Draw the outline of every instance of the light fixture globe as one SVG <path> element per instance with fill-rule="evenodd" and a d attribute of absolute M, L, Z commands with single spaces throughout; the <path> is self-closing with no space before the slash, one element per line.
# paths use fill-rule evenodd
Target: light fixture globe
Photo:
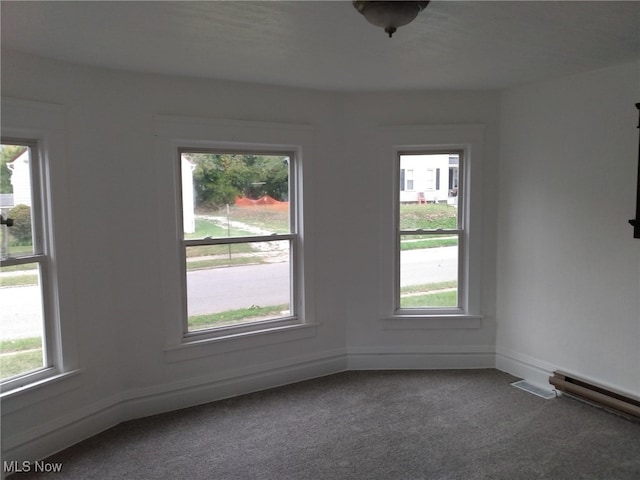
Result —
<path fill-rule="evenodd" d="M 367 20 L 371 24 L 384 28 L 385 32 L 391 37 L 398 27 L 406 25 L 415 19 L 419 13 L 427 7 L 430 1 L 358 1 L 354 0 L 353 5 Z"/>

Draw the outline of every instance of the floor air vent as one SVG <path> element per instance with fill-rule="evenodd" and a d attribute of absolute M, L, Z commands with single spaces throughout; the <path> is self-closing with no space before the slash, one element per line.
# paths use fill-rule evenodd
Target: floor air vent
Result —
<path fill-rule="evenodd" d="M 549 383 L 555 386 L 559 391 L 602 407 L 640 420 L 640 400 L 612 390 L 586 381 L 561 372 L 556 371 L 549 379 Z"/>
<path fill-rule="evenodd" d="M 521 380 L 510 384 L 513 386 L 520 389 L 532 394 L 536 395 L 545 399 L 551 399 L 556 397 L 556 392 L 543 389 L 530 384 L 524 380 Z"/>

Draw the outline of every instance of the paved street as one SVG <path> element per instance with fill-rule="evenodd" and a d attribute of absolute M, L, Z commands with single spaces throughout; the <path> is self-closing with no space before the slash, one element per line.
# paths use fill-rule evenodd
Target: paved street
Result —
<path fill-rule="evenodd" d="M 458 247 L 454 246 L 450 247 L 446 247 L 401 251 L 401 267 L 402 277 L 400 282 L 402 287 L 406 286 L 457 280 L 458 276 Z"/>
<path fill-rule="evenodd" d="M 285 304 L 289 303 L 289 262 L 278 263 L 251 265 L 211 269 L 198 270 L 187 273 L 187 283 L 189 304 L 188 311 L 190 315 L 195 315 L 226 311 L 231 309 L 246 308 L 256 305 L 263 306 Z"/>
<path fill-rule="evenodd" d="M 208 269 L 189 272 L 187 276 L 188 282 L 189 313 L 195 315 L 249 307 L 254 304 L 262 306 L 289 303 L 289 266 L 287 262 L 214 269 Z M 402 286 L 448 281 L 457 279 L 457 246 L 428 249 L 403 251 L 401 257 L 403 274 L 401 281 Z"/>
<path fill-rule="evenodd" d="M 289 303 L 289 266 L 287 262 L 211 269 L 206 269 L 188 272 L 187 281 L 189 304 L 189 314 L 194 315 L 218 312 L 257 305 L 262 306 Z M 8 287 L 0 288 L 0 304 L 2 308 L 0 315 L 0 339 L 16 338 L 39 335 L 41 327 L 41 304 L 38 287 Z M 403 275 L 401 281 L 402 286 L 446 281 L 457 279 L 457 246 L 427 249 L 402 251 L 401 258 Z"/>
<path fill-rule="evenodd" d="M 38 286 L 25 286 L 21 287 L 6 287 L 0 288 L 0 304 L 3 308 L 0 312 L 0 340 L 36 336 L 41 335 L 42 330 L 42 304 L 40 294 L 40 290 Z"/>

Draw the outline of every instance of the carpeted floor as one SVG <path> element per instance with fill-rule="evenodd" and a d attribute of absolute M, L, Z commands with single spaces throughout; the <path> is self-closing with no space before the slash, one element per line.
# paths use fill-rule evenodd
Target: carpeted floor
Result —
<path fill-rule="evenodd" d="M 640 424 L 566 397 L 546 400 L 508 385 L 517 379 L 495 370 L 458 370 L 454 371 L 353 371 L 124 423 L 46 459 L 50 462 L 63 462 L 63 473 L 16 475 L 9 478 L 94 479 L 284 480 L 401 479 L 458 480 L 494 479 L 516 480 L 549 479 L 640 480 Z"/>

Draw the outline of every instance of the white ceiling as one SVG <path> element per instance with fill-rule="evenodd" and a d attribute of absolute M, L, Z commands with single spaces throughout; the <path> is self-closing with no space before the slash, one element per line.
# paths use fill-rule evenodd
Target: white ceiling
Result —
<path fill-rule="evenodd" d="M 350 1 L 283 1 L 79 2 L 11 2 L 2 0 L 1 5 L 1 40 L 3 48 L 76 63 L 119 69 L 331 90 L 470 89 L 496 89 L 578 73 L 640 58 L 640 2 L 480 1 L 432 1 L 412 24 L 400 28 L 391 40 L 381 29 L 369 24 L 353 7 Z"/>

